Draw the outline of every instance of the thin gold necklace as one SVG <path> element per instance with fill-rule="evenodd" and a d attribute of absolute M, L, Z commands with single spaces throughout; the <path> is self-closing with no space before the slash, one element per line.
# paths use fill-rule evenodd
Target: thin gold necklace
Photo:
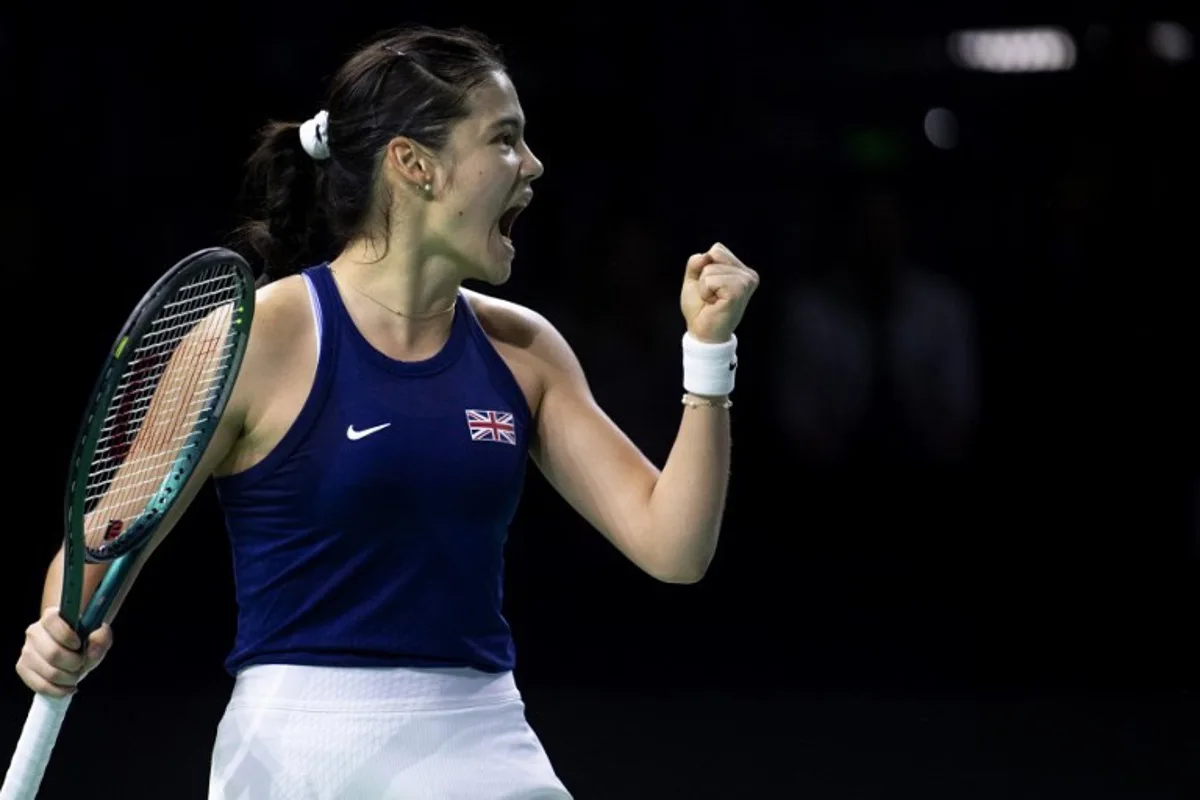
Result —
<path fill-rule="evenodd" d="M 356 292 L 371 301 L 393 314 L 407 319 L 420 320 L 425 320 L 434 318 L 452 312 L 455 308 L 457 302 L 452 302 L 447 308 L 423 314 L 411 314 L 397 310 L 384 303 L 366 292 L 362 290 L 349 280 L 343 278 L 344 283 Z M 330 266 L 330 271 L 336 278 L 337 272 Z"/>

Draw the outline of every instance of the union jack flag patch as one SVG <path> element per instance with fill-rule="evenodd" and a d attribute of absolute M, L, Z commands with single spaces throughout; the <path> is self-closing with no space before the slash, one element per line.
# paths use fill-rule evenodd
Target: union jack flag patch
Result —
<path fill-rule="evenodd" d="M 489 441 L 506 443 L 515 446 L 517 443 L 516 430 L 513 413 L 488 410 L 473 410 L 469 409 L 465 412 L 472 441 Z"/>

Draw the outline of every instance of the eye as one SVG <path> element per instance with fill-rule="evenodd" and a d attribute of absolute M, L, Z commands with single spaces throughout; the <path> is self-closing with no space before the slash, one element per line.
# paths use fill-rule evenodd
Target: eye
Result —
<path fill-rule="evenodd" d="M 517 136 L 512 132 L 506 132 L 499 135 L 496 140 L 497 141 L 502 143 L 509 147 L 516 147 L 517 143 Z"/>

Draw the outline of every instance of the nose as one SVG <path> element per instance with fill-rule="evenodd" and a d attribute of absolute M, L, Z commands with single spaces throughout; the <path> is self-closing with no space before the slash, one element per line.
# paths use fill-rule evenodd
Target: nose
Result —
<path fill-rule="evenodd" d="M 523 176 L 527 182 L 531 182 L 541 177 L 544 172 L 544 165 L 536 156 L 526 143 L 526 155 L 523 166 L 522 171 Z"/>

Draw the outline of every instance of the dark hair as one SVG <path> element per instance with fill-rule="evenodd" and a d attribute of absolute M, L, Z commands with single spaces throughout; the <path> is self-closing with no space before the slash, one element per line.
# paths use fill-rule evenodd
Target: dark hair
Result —
<path fill-rule="evenodd" d="M 385 34 L 355 52 L 333 77 L 323 109 L 328 111 L 327 142 L 331 157 L 317 162 L 301 146 L 298 122 L 271 122 L 261 131 L 259 144 L 247 162 L 245 197 L 255 211 L 238 232 L 238 239 L 264 262 L 260 285 L 294 273 L 306 266 L 333 257 L 350 239 L 370 234 L 372 222 L 387 230 L 389 202 L 377 203 L 374 189 L 385 145 L 396 136 L 405 135 L 436 152 L 445 146 L 453 124 L 469 115 L 468 95 L 494 71 L 506 69 L 497 47 L 477 32 L 463 28 L 444 30 L 416 27 Z"/>

